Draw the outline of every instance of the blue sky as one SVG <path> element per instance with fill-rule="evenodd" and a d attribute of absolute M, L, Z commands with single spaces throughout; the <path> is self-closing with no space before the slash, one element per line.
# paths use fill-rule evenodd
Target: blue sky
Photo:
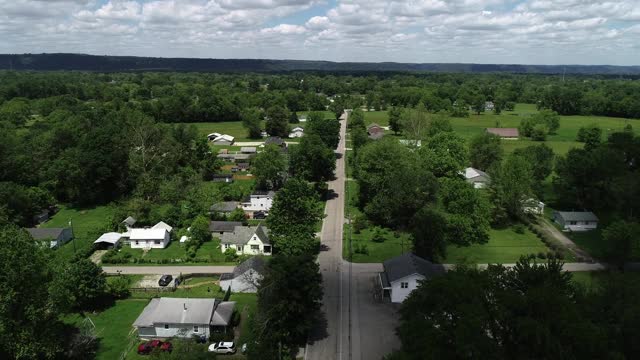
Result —
<path fill-rule="evenodd" d="M 72 52 L 93 54 L 180 57 L 301 59 L 341 61 L 454 62 L 544 64 L 595 64 L 640 65 L 640 2 L 636 0 L 419 0 L 395 1 L 361 0 L 0 0 L 0 53 Z"/>

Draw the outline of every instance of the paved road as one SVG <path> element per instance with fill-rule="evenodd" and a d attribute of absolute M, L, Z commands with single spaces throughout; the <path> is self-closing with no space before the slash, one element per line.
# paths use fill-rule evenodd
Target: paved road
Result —
<path fill-rule="evenodd" d="M 344 179 L 345 175 L 344 154 L 346 131 L 346 121 L 341 121 L 340 140 L 337 150 L 339 155 L 336 163 L 335 180 L 329 182 L 328 189 L 335 195 L 326 202 L 325 211 L 325 217 L 320 235 L 321 242 L 327 248 L 318 255 L 318 260 L 323 280 L 324 295 L 322 311 L 324 319 L 318 323 L 310 338 L 306 353 L 305 359 L 316 360 L 346 359 L 345 351 L 348 347 L 349 338 L 348 331 L 348 305 L 348 296 L 342 296 L 349 290 L 348 281 L 344 280 L 342 253 L 342 245 L 344 214 Z"/>
<path fill-rule="evenodd" d="M 233 266 L 104 266 L 103 271 L 108 274 L 170 274 L 175 275 L 196 273 L 215 274 L 228 273 L 233 271 L 235 267 Z"/>

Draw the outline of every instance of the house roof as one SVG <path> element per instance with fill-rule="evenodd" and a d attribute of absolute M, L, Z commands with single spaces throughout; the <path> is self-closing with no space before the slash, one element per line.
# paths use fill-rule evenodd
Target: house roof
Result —
<path fill-rule="evenodd" d="M 238 208 L 239 202 L 232 201 L 230 202 L 221 202 L 213 204 L 210 208 L 211 213 L 212 212 L 231 212 L 237 208 Z"/>
<path fill-rule="evenodd" d="M 50 239 L 57 239 L 65 230 L 65 228 L 27 228 L 26 230 L 30 233 L 33 238 L 37 240 Z"/>
<path fill-rule="evenodd" d="M 385 134 L 381 131 L 376 131 L 374 132 L 369 134 L 368 138 L 375 140 L 382 138 L 384 135 Z"/>
<path fill-rule="evenodd" d="M 579 212 L 569 212 L 557 211 L 556 213 L 566 221 L 598 221 L 598 219 L 596 215 L 592 212 L 585 211 Z"/>
<path fill-rule="evenodd" d="M 130 240 L 155 240 L 157 239 L 164 240 L 167 230 L 158 228 L 151 228 L 149 229 L 132 229 L 130 235 Z"/>
<path fill-rule="evenodd" d="M 247 160 L 251 158 L 251 154 L 245 154 L 239 153 L 241 154 L 234 154 L 233 157 L 234 160 Z"/>
<path fill-rule="evenodd" d="M 215 132 L 211 133 L 206 136 L 209 138 L 216 138 L 222 135 L 222 134 Z"/>
<path fill-rule="evenodd" d="M 265 140 L 264 145 L 274 144 L 277 145 L 281 145 L 285 143 L 285 141 L 281 138 L 276 136 L 272 136 L 270 137 L 269 137 Z"/>
<path fill-rule="evenodd" d="M 94 245 L 102 242 L 107 243 L 114 244 L 114 245 L 120 240 L 122 236 L 120 233 L 114 232 L 109 232 L 101 235 L 98 239 L 94 241 Z"/>
<path fill-rule="evenodd" d="M 434 264 L 411 253 L 405 253 L 405 254 L 395 257 L 384 262 L 383 265 L 385 272 L 389 282 L 392 283 L 405 277 L 414 274 L 419 274 L 427 278 L 429 278 L 433 276 L 444 272 L 444 267 L 442 265 Z"/>
<path fill-rule="evenodd" d="M 518 128 L 488 128 L 485 130 L 489 133 L 497 135 L 501 137 L 519 137 L 519 133 Z"/>
<path fill-rule="evenodd" d="M 233 136 L 225 134 L 223 134 L 216 137 L 212 140 L 213 142 L 220 141 L 226 141 L 233 142 L 235 138 Z"/>
<path fill-rule="evenodd" d="M 226 302 L 220 302 L 215 309 L 213 316 L 210 321 L 210 325 L 215 326 L 225 326 L 229 325 L 235 306 L 236 302 L 232 301 Z"/>
<path fill-rule="evenodd" d="M 238 163 L 235 165 L 239 168 L 243 169 L 247 169 L 251 166 L 250 165 L 249 163 Z"/>
<path fill-rule="evenodd" d="M 154 229 L 163 229 L 167 230 L 170 234 L 173 228 L 169 225 L 162 221 L 160 221 L 151 228 Z"/>
<path fill-rule="evenodd" d="M 129 226 L 134 226 L 137 221 L 136 219 L 130 216 L 129 216 L 124 220 L 121 222 Z"/>
<path fill-rule="evenodd" d="M 213 180 L 214 179 L 219 178 L 217 179 L 222 179 L 233 178 L 233 175 L 231 174 L 216 174 L 212 175 Z"/>
<path fill-rule="evenodd" d="M 236 278 L 242 275 L 248 271 L 248 270 L 252 270 L 258 273 L 262 273 L 265 267 L 266 262 L 262 256 L 253 256 L 240 264 L 234 268 L 234 271 L 230 274 L 232 274 L 232 278 Z"/>
<path fill-rule="evenodd" d="M 260 190 L 256 190 L 250 195 L 255 197 L 260 196 L 274 197 L 275 196 L 275 192 L 271 190 L 267 191 Z"/>
<path fill-rule="evenodd" d="M 242 226 L 242 222 L 230 221 L 211 221 L 209 225 L 209 230 L 212 232 L 232 232 L 236 226 Z"/>
<path fill-rule="evenodd" d="M 245 245 L 255 233 L 261 241 L 265 244 L 269 244 L 269 239 L 267 235 L 268 229 L 260 224 L 256 227 L 248 226 L 236 226 L 232 232 L 226 232 L 222 234 L 221 239 L 221 243 L 228 244 Z"/>
<path fill-rule="evenodd" d="M 292 129 L 291 132 L 295 132 L 297 131 L 304 132 L 304 128 L 300 127 L 296 127 Z"/>
<path fill-rule="evenodd" d="M 240 151 L 243 153 L 256 153 L 257 150 L 256 147 L 241 147 Z"/>
<path fill-rule="evenodd" d="M 207 299 L 201 298 L 167 298 L 164 297 L 151 300 L 140 315 L 133 324 L 133 326 L 142 327 L 149 327 L 155 324 L 210 324 L 216 307 L 216 300 L 211 298 Z"/>
<path fill-rule="evenodd" d="M 463 173 L 466 179 L 473 179 L 479 177 L 484 177 L 489 178 L 488 174 L 480 170 L 470 167 L 465 168 L 465 169 Z"/>

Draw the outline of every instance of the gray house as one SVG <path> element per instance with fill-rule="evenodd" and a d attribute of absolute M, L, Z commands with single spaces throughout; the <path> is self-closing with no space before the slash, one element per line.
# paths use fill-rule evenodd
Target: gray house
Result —
<path fill-rule="evenodd" d="M 71 240 L 73 236 L 71 228 L 28 228 L 26 229 L 35 240 L 42 241 L 48 241 L 50 248 L 56 248 Z"/>
<path fill-rule="evenodd" d="M 390 298 L 391 302 L 396 303 L 400 303 L 404 301 L 414 289 L 416 289 L 420 281 L 434 277 L 445 272 L 444 266 L 438 264 L 434 264 L 411 253 L 407 253 L 388 260 L 383 263 L 384 271 L 378 274 L 383 298 Z"/>
<path fill-rule="evenodd" d="M 213 204 L 210 208 L 210 213 L 215 214 L 221 215 L 225 215 L 232 212 L 234 210 L 239 207 L 240 203 L 238 202 L 230 201 L 228 202 L 221 202 Z"/>
<path fill-rule="evenodd" d="M 556 211 L 553 215 L 554 221 L 561 225 L 564 231 L 587 231 L 596 229 L 598 225 L 598 219 L 596 215 L 592 212 L 587 211 L 575 212 L 574 211 L 570 212 Z"/>
<path fill-rule="evenodd" d="M 139 337 L 147 339 L 154 338 L 168 338 L 175 337 L 190 338 L 194 336 L 204 336 L 208 338 L 212 332 L 224 331 L 231 321 L 233 311 L 235 306 L 235 302 L 223 302 L 210 298 L 205 299 L 187 298 L 163 298 L 152 299 L 132 325 L 138 330 Z"/>
<path fill-rule="evenodd" d="M 259 282 L 263 277 L 264 270 L 266 262 L 262 256 L 254 256 L 235 267 L 233 273 L 225 273 L 220 276 L 220 285 L 223 291 L 226 291 L 229 287 L 233 293 L 237 292 L 256 293 Z"/>

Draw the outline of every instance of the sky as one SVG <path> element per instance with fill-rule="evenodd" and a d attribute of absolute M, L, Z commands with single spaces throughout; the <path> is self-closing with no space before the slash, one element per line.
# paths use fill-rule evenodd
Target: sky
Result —
<path fill-rule="evenodd" d="M 50 53 L 54 52 L 165 57 L 234 58 L 257 58 L 373 62 L 387 61 L 421 63 L 574 64 L 640 65 L 640 0 L 421 0 L 399 1 L 363 0 L 0 0 L 0 53 Z"/>

